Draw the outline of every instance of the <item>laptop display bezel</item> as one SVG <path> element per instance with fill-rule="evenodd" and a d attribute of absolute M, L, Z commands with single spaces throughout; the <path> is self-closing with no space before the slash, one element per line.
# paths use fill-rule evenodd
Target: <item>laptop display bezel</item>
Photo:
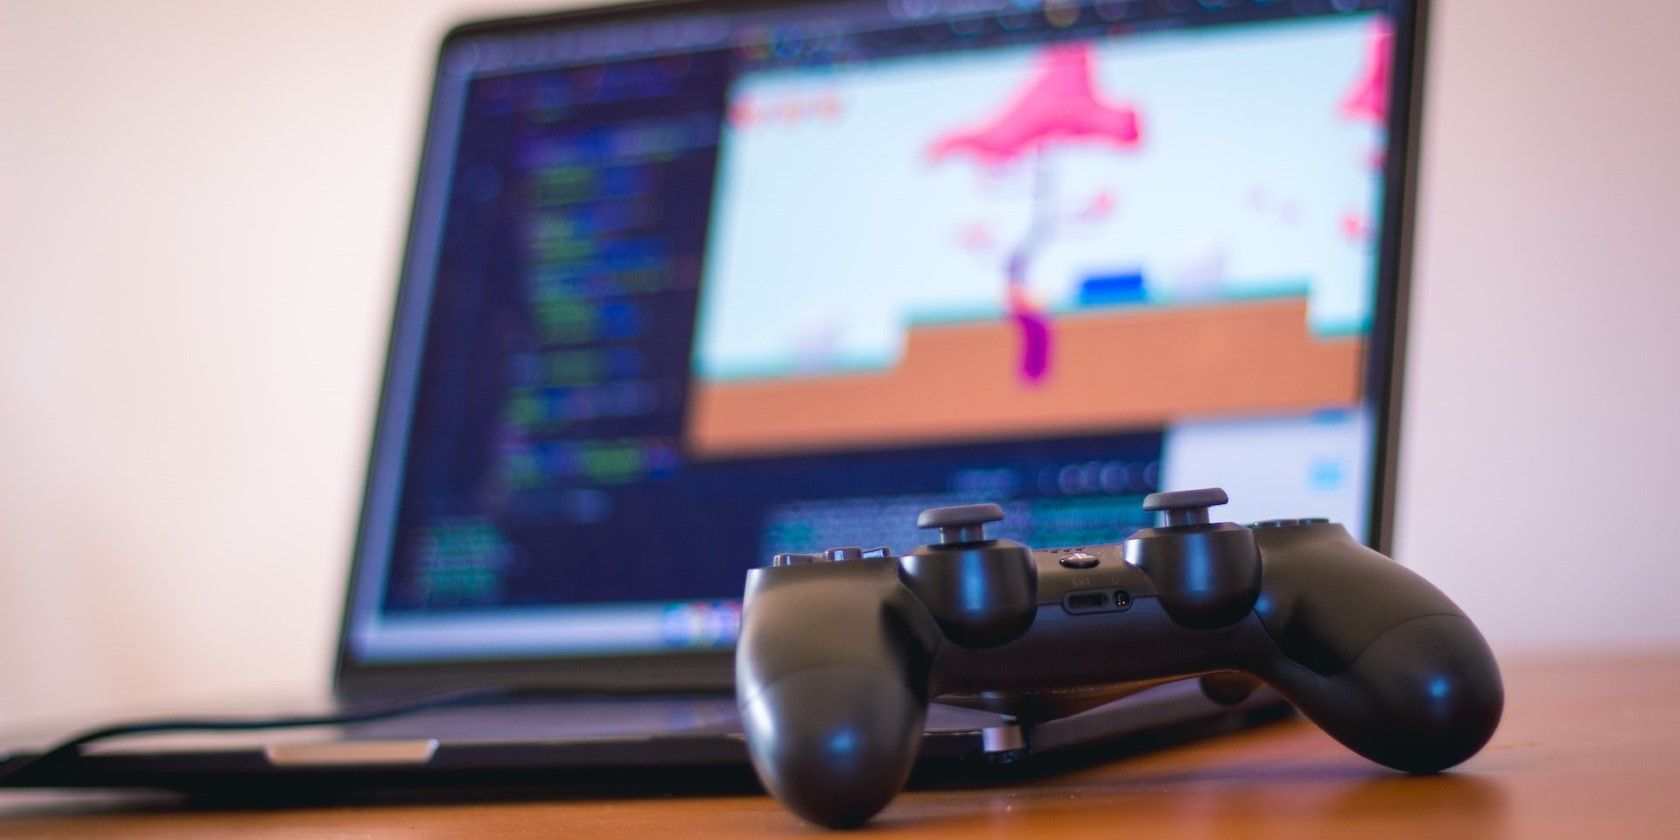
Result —
<path fill-rule="evenodd" d="M 470 22 L 452 28 L 441 41 L 425 125 L 426 140 L 421 149 L 375 417 L 336 650 L 332 688 L 340 697 L 364 697 L 487 685 L 551 686 L 581 691 L 676 693 L 722 691 L 731 685 L 732 651 L 718 650 L 558 657 L 455 659 L 420 662 L 368 662 L 356 658 L 353 636 L 359 590 L 370 563 L 385 563 L 389 545 L 369 547 L 368 531 L 378 503 L 397 487 L 381 486 L 382 458 L 393 458 L 391 435 L 399 434 L 413 408 L 411 395 L 400 394 L 392 381 L 402 354 L 424 340 L 426 315 L 410 280 L 419 261 L 433 258 L 430 253 L 417 253 L 416 238 L 427 207 L 421 196 L 438 168 L 450 166 L 449 153 L 432 142 L 440 117 L 439 96 L 445 81 L 444 58 L 464 39 L 642 20 L 660 16 L 823 5 L 833 0 L 778 2 L 723 0 L 655 0 L 644 2 Z M 1413 232 L 1427 0 L 1397 3 L 1392 20 L 1395 40 L 1374 310 L 1366 343 L 1366 391 L 1374 413 L 1373 458 L 1368 500 L 1370 544 L 1387 554 L 1392 541 L 1411 248 Z"/>

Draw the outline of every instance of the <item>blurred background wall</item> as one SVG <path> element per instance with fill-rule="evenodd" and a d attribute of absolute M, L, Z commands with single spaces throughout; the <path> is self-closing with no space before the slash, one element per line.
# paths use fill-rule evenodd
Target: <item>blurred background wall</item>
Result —
<path fill-rule="evenodd" d="M 438 0 L 292 0 L 288 2 L 0 0 L 0 723 L 225 695 L 304 694 L 325 688 L 434 48 L 445 27 L 459 19 L 551 7 L 557 2 Z M 1505 654 L 1553 646 L 1680 644 L 1680 542 L 1673 526 L 1680 501 L 1680 161 L 1679 4 L 1658 0 L 1594 4 L 1553 0 L 1443 0 L 1437 3 L 1430 67 L 1396 553 L 1457 598 Z"/>

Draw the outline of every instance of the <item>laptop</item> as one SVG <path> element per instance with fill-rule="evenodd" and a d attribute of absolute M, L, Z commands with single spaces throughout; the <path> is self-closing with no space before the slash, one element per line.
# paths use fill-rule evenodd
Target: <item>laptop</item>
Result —
<path fill-rule="evenodd" d="M 441 44 L 333 677 L 338 702 L 359 707 L 488 686 L 542 690 L 556 696 L 419 713 L 326 730 L 104 743 L 79 758 L 15 775 L 10 784 L 226 788 L 285 779 L 349 784 L 747 766 L 729 683 L 745 571 L 777 553 L 846 545 L 916 546 L 918 510 L 977 501 L 1000 502 L 1008 515 L 995 532 L 1040 548 L 1115 541 L 1148 524 L 1141 499 L 1157 489 L 1223 486 L 1233 521 L 1324 515 L 1386 550 L 1392 505 L 1424 7 L 1409 0 L 1113 0 L 1035 4 L 1000 0 L 699 1 L 651 3 L 460 25 Z M 996 764 L 1178 728 L 1241 723 L 1281 704 L 1266 692 L 1235 708 L 1211 702 L 1192 680 L 1165 684 L 1069 717 L 1041 721 L 937 704 L 929 717 L 923 760 Z"/>

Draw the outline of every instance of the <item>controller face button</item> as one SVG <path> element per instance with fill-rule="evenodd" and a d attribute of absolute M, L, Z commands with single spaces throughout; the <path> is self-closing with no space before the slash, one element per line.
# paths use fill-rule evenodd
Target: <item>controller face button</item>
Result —
<path fill-rule="evenodd" d="M 1295 518 L 1291 519 L 1279 519 L 1269 520 L 1252 523 L 1248 527 L 1252 529 L 1291 527 L 1324 524 L 1330 521 L 1326 518 Z"/>
<path fill-rule="evenodd" d="M 1062 567 L 1073 569 L 1088 569 L 1097 566 L 1101 560 L 1096 556 L 1077 549 L 1056 558 Z"/>

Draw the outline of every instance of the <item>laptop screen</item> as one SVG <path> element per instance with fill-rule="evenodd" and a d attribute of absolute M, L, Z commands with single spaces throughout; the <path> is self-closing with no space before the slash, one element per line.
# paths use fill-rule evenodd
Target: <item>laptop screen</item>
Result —
<path fill-rule="evenodd" d="M 996 500 L 1008 514 L 998 533 L 1041 547 L 1113 541 L 1148 523 L 1140 502 L 1151 491 L 1220 485 L 1233 497 L 1225 519 L 1329 516 L 1370 537 L 1390 342 L 1386 337 L 1385 193 L 1398 187 L 1390 147 L 1396 2 L 1018 2 L 979 0 L 844 0 L 771 6 L 704 4 L 466 28 L 448 38 L 441 59 L 369 482 L 347 626 L 348 654 L 363 663 L 597 656 L 726 649 L 734 640 L 745 571 L 775 553 L 847 545 L 916 546 L 915 513 L 931 506 Z"/>

